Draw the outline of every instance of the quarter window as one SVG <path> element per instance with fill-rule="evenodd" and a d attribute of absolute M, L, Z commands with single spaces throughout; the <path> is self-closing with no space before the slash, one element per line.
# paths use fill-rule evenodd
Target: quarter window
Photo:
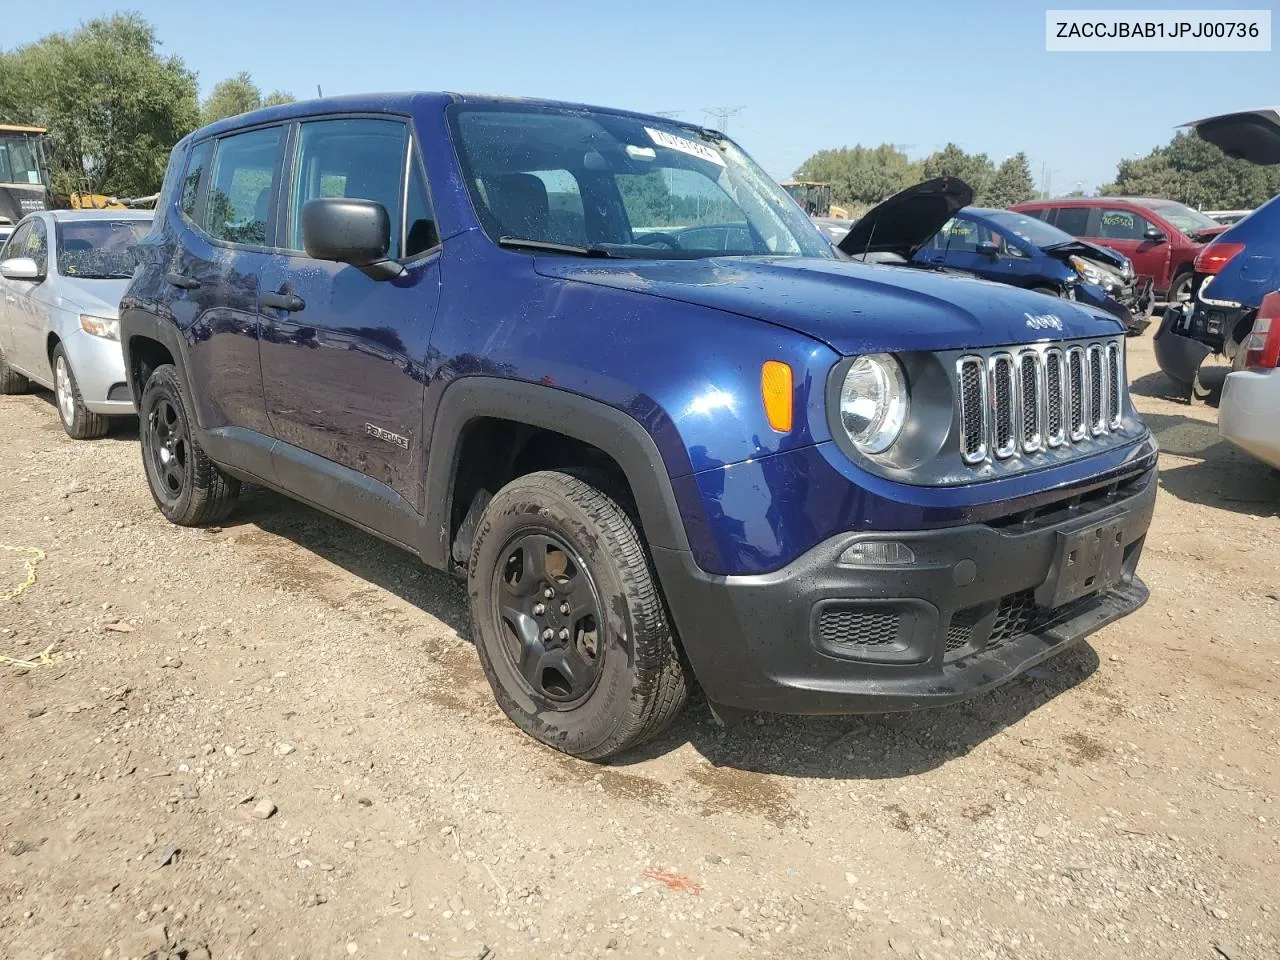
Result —
<path fill-rule="evenodd" d="M 378 201 L 387 211 L 391 225 L 389 259 L 401 259 L 402 192 L 407 152 L 407 128 L 403 122 L 378 119 L 350 118 L 302 123 L 291 195 L 289 249 L 303 251 L 301 209 L 312 199 L 341 197 Z"/>
<path fill-rule="evenodd" d="M 2 252 L 4 259 L 21 257 L 25 256 L 25 247 L 31 231 L 31 226 L 34 221 L 27 221 L 19 224 L 4 246 Z"/>
<path fill-rule="evenodd" d="M 1091 209 L 1087 207 L 1059 207 L 1057 211 L 1057 215 L 1054 224 L 1060 229 L 1067 233 L 1077 237 L 1087 236 L 1089 217 Z"/>
<path fill-rule="evenodd" d="M 26 244 L 26 250 L 23 255 L 34 260 L 41 274 L 47 273 L 48 249 L 47 231 L 44 222 L 38 218 L 31 222 L 32 229 Z"/>
<path fill-rule="evenodd" d="M 198 222 L 213 237 L 234 243 L 259 246 L 267 245 L 272 208 L 273 182 L 281 150 L 282 128 L 276 127 L 229 136 L 218 141 L 202 216 Z"/>
<path fill-rule="evenodd" d="M 179 203 L 184 214 L 192 221 L 196 222 L 196 205 L 200 188 L 205 180 L 213 147 L 213 140 L 207 140 L 193 147 L 189 157 L 185 174 L 182 181 Z"/>
<path fill-rule="evenodd" d="M 411 168 L 406 205 L 406 236 L 404 254 L 404 259 L 410 259 L 436 246 L 440 241 L 424 180 L 416 162 L 416 157 L 412 157 L 410 163 Z"/>

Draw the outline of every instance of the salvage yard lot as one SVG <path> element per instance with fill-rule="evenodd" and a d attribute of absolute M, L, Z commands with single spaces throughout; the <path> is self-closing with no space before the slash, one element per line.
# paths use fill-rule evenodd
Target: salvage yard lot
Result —
<path fill-rule="evenodd" d="M 993 695 L 930 713 L 860 718 L 762 718 L 722 732 L 698 699 L 660 740 L 608 767 L 575 762 L 535 744 L 498 713 L 468 638 L 463 587 L 369 537 L 266 491 L 250 489 L 227 524 L 203 531 L 172 527 L 156 511 L 143 479 L 134 425 L 93 444 L 66 439 L 47 393 L 0 399 L 0 544 L 43 549 L 36 585 L 0 606 L 0 655 L 30 661 L 51 645 L 50 663 L 31 669 L 0 663 L 0 957 L 166 957 L 635 957 L 1255 958 L 1280 956 L 1280 745 L 1276 700 L 1280 687 L 1280 480 L 1218 440 L 1213 409 L 1177 402 L 1154 365 L 1149 336 L 1129 343 L 1135 398 L 1162 445 L 1159 501 L 1140 571 L 1153 592 L 1147 607 Z M 0 551 L 0 597 L 24 580 L 23 554 Z"/>

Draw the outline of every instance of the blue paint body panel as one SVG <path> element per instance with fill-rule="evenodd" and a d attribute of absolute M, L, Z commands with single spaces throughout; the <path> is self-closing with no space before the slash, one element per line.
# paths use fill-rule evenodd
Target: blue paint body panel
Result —
<path fill-rule="evenodd" d="M 1256 309 L 1265 295 L 1280 288 L 1280 196 L 1276 196 L 1261 206 L 1248 216 L 1215 238 L 1215 243 L 1243 243 L 1245 248 L 1224 265 L 1212 281 L 1211 290 L 1205 292 L 1215 300 L 1232 301 Z"/>

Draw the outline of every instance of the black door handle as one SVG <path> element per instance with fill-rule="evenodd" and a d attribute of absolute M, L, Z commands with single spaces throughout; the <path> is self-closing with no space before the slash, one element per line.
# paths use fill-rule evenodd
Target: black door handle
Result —
<path fill-rule="evenodd" d="M 201 285 L 199 281 L 191 277 L 174 272 L 168 272 L 166 275 L 166 281 L 173 286 L 189 290 L 199 288 Z"/>
<path fill-rule="evenodd" d="M 291 312 L 301 311 L 305 307 L 305 303 L 301 298 L 291 294 L 273 293 L 264 293 L 260 295 L 260 302 L 263 306 Z"/>

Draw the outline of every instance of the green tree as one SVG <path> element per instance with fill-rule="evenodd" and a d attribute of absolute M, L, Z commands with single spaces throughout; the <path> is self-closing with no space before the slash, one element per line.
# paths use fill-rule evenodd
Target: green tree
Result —
<path fill-rule="evenodd" d="M 917 182 L 920 178 L 919 165 L 911 162 L 905 153 L 888 143 L 873 147 L 855 146 L 821 150 L 810 157 L 795 171 L 794 178 L 831 183 L 835 200 L 842 205 L 866 208 Z"/>
<path fill-rule="evenodd" d="M 924 178 L 929 179 L 944 176 L 959 178 L 971 187 L 975 196 L 975 203 L 984 204 L 988 202 L 987 195 L 995 175 L 995 168 L 986 154 L 968 154 L 955 143 L 947 143 L 943 149 L 932 154 L 923 161 L 922 170 Z"/>
<path fill-rule="evenodd" d="M 47 128 L 53 191 L 64 193 L 79 190 L 128 196 L 150 194 L 159 188 L 172 145 L 196 125 L 198 114 L 196 78 L 179 57 L 160 55 L 154 29 L 136 14 L 117 14 L 89 21 L 70 33 L 53 33 L 33 43 L 0 54 L 0 116 L 11 122 L 33 123 Z"/>
<path fill-rule="evenodd" d="M 984 200 L 987 205 L 1000 208 L 1006 207 L 1035 198 L 1036 192 L 1028 160 L 1024 152 L 1019 152 L 1002 162 L 995 172 Z"/>
<path fill-rule="evenodd" d="M 248 72 L 243 71 L 216 84 L 201 107 L 201 123 L 205 124 L 265 107 L 294 102 L 293 95 L 277 90 L 264 97 Z"/>
<path fill-rule="evenodd" d="M 1154 196 L 1177 200 L 1202 209 L 1239 209 L 1256 207 L 1280 192 L 1280 167 L 1263 167 L 1227 157 L 1221 150 L 1192 133 L 1178 132 L 1168 145 L 1156 148 L 1145 157 L 1120 160 L 1116 180 L 1099 191 L 1106 195 Z"/>

